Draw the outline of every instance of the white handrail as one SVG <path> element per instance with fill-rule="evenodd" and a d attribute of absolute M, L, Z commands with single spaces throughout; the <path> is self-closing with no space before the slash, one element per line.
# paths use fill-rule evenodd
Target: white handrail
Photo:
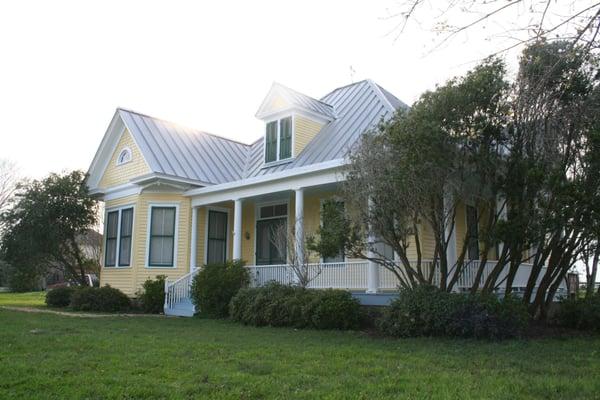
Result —
<path fill-rule="evenodd" d="M 189 299 L 191 296 L 191 288 L 193 280 L 196 275 L 201 269 L 196 269 L 180 277 L 176 280 L 172 282 L 165 280 L 165 295 L 164 310 L 169 309 L 178 303 L 185 299 Z"/>

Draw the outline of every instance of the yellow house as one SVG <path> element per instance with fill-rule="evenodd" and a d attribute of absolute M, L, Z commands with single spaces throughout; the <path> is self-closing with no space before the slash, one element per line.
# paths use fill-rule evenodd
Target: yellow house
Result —
<path fill-rule="evenodd" d="M 259 139 L 250 144 L 245 144 L 124 109 L 117 109 L 90 167 L 88 185 L 92 193 L 105 203 L 105 236 L 103 265 L 100 277 L 101 285 L 108 284 L 134 296 L 146 279 L 161 275 L 168 276 L 165 312 L 176 315 L 192 315 L 194 310 L 188 298 L 191 279 L 203 264 L 234 259 L 244 259 L 258 285 L 272 279 L 287 281 L 293 279 L 286 268 L 288 255 L 274 245 L 272 236 L 277 227 L 293 227 L 297 239 L 319 228 L 321 202 L 336 195 L 348 151 L 361 135 L 405 105 L 393 95 L 370 80 L 364 80 L 332 91 L 319 100 L 274 83 L 255 116 L 265 122 L 265 130 Z M 308 260 L 326 268 L 311 285 L 315 287 L 333 287 L 372 293 L 394 289 L 397 285 L 395 277 L 386 270 L 363 260 L 348 260 L 342 254 L 331 259 Z M 460 217 L 456 231 L 464 231 L 467 218 Z M 450 251 L 456 253 L 456 239 Z"/>

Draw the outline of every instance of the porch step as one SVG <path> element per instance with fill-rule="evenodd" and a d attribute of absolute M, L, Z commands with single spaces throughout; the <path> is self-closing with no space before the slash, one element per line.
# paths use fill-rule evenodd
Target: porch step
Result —
<path fill-rule="evenodd" d="M 192 302 L 188 299 L 183 299 L 177 303 L 173 307 L 164 309 L 165 315 L 174 316 L 189 317 L 193 317 L 195 313 L 195 307 Z"/>

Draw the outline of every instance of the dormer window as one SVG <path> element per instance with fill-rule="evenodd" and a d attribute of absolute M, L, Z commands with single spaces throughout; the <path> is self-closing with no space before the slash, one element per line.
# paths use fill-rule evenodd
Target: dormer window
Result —
<path fill-rule="evenodd" d="M 121 150 L 117 159 L 117 165 L 121 165 L 130 162 L 132 159 L 132 155 L 131 150 L 127 147 Z"/>
<path fill-rule="evenodd" d="M 268 122 L 266 126 L 265 147 L 265 163 L 269 163 L 288 159 L 292 157 L 292 117 L 287 117 L 274 121 Z"/>

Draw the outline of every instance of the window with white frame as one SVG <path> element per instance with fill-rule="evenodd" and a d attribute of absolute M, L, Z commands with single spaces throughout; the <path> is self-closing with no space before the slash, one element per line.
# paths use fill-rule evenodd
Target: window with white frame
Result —
<path fill-rule="evenodd" d="M 174 262 L 175 240 L 176 228 L 175 230 L 176 220 L 176 207 L 172 206 L 152 206 L 150 216 L 149 248 L 148 253 L 148 267 L 174 267 Z"/>
<path fill-rule="evenodd" d="M 105 245 L 105 258 L 104 267 L 126 267 L 131 265 L 131 256 L 133 217 L 133 207 L 127 207 L 107 212 L 106 222 Z"/>
<path fill-rule="evenodd" d="M 266 123 L 265 146 L 265 163 L 273 162 L 288 159 L 292 157 L 292 116 Z"/>
<path fill-rule="evenodd" d="M 132 154 L 131 150 L 127 147 L 126 147 L 121 150 L 117 159 L 117 165 L 121 165 L 130 162 L 132 159 Z"/>

